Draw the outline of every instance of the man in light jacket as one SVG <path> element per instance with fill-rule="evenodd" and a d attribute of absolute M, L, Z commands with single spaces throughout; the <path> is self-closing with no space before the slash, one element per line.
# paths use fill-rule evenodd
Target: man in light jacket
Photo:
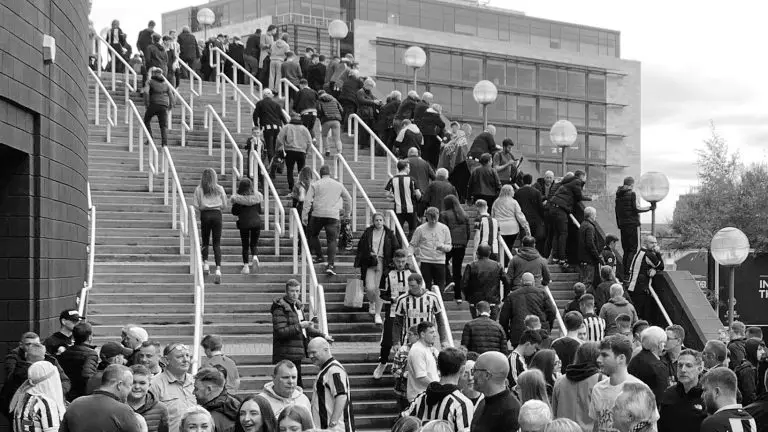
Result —
<path fill-rule="evenodd" d="M 300 172 L 305 165 L 306 154 L 312 144 L 312 137 L 309 130 L 302 124 L 302 120 L 300 116 L 294 114 L 291 119 L 291 122 L 280 130 L 277 137 L 277 155 L 284 153 L 287 170 L 288 189 L 293 190 L 294 184 L 294 164 Z"/>

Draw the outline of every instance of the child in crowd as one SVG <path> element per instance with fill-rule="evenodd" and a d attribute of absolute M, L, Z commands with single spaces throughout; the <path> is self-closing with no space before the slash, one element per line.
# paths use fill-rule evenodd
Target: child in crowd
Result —
<path fill-rule="evenodd" d="M 397 406 L 397 411 L 402 411 L 408 408 L 410 405 L 407 398 L 407 363 L 409 352 L 411 347 L 419 338 L 416 324 L 408 329 L 408 339 L 406 344 L 402 345 L 395 354 L 393 362 L 392 371 L 394 378 L 394 392 L 396 396 Z"/>
<path fill-rule="evenodd" d="M 252 181 L 246 177 L 241 179 L 238 186 L 237 193 L 231 196 L 232 210 L 232 214 L 238 217 L 236 225 L 240 232 L 242 252 L 243 267 L 240 273 L 246 275 L 250 273 L 250 265 L 249 254 L 252 255 L 252 263 L 254 270 L 258 269 L 259 261 L 257 255 L 258 242 L 262 225 L 261 215 L 262 211 L 261 205 L 263 201 L 263 195 L 259 192 L 254 190 Z"/>
<path fill-rule="evenodd" d="M 313 171 L 310 166 L 304 166 L 299 173 L 297 182 L 294 186 L 291 192 L 292 206 L 297 209 L 300 216 L 302 214 L 305 197 L 311 183 L 314 177 Z M 310 211 L 309 217 L 311 217 L 311 209 Z"/>
<path fill-rule="evenodd" d="M 613 251 L 616 246 L 616 244 L 619 240 L 618 237 L 612 234 L 607 234 L 605 238 L 605 245 L 601 253 L 601 258 L 603 265 L 609 266 L 612 268 L 614 275 L 617 274 L 616 269 L 617 265 L 617 261 L 615 253 Z M 620 282 L 617 278 L 616 282 Z"/>
<path fill-rule="evenodd" d="M 575 311 L 579 312 L 580 310 L 579 305 L 579 301 L 582 295 L 584 295 L 586 291 L 586 287 L 582 282 L 578 282 L 573 285 L 574 299 L 567 305 L 564 313 L 567 313 L 571 311 Z"/>
<path fill-rule="evenodd" d="M 393 254 L 393 268 L 383 275 L 379 287 L 381 300 L 384 302 L 382 311 L 385 318 L 383 327 L 379 363 L 373 374 L 374 378 L 379 379 L 383 376 L 392 346 L 392 334 L 394 319 L 392 304 L 399 296 L 408 292 L 408 278 L 411 273 L 407 265 L 407 251 L 404 249 L 398 249 Z"/>

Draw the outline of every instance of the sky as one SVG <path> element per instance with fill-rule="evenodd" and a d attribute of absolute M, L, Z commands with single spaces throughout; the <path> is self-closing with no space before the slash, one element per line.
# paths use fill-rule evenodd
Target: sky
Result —
<path fill-rule="evenodd" d="M 763 51 L 765 7 L 759 2 L 737 1 L 726 8 L 723 2 L 683 0 L 668 1 L 548 0 L 491 0 L 489 5 L 521 11 L 532 16 L 621 31 L 621 58 L 642 62 L 642 172 L 661 171 L 669 177 L 671 188 L 669 196 L 658 204 L 657 219 L 661 223 L 671 219 L 677 197 L 696 184 L 696 150 L 703 148 L 703 141 L 710 136 L 710 122 L 714 123 L 719 133 L 728 143 L 732 150 L 741 152 L 742 160 L 749 162 L 768 161 L 768 113 L 765 109 L 768 98 L 768 88 L 751 80 L 768 69 L 768 57 L 755 55 Z M 162 12 L 203 3 L 203 0 L 166 0 L 162 2 L 143 0 L 120 2 L 113 0 L 93 0 L 92 19 L 97 30 L 108 26 L 112 19 L 118 18 L 131 44 L 149 19 L 154 19 L 160 26 Z M 645 212 L 642 217 L 650 219 L 650 214 Z"/>

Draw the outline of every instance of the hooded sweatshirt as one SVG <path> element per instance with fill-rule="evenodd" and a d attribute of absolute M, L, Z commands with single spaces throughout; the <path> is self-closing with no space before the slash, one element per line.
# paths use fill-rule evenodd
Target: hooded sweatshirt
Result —
<path fill-rule="evenodd" d="M 630 316 L 632 325 L 638 320 L 638 316 L 633 305 L 628 302 L 624 297 L 619 296 L 612 298 L 605 304 L 601 308 L 599 316 L 605 320 L 606 325 L 605 332 L 605 336 L 610 336 L 618 333 L 619 331 L 615 321 L 620 314 L 625 313 Z"/>
<path fill-rule="evenodd" d="M 169 432 L 168 413 L 166 406 L 155 399 L 154 395 L 148 391 L 144 405 L 134 410 L 138 414 L 144 418 L 147 424 L 147 428 L 148 432 Z"/>
<path fill-rule="evenodd" d="M 278 61 L 282 62 L 285 58 L 286 53 L 291 49 L 288 43 L 281 39 L 279 39 L 273 43 L 271 47 L 270 57 L 271 61 Z"/>
<path fill-rule="evenodd" d="M 593 421 L 589 416 L 589 409 L 590 397 L 593 387 L 604 377 L 594 362 L 585 362 L 566 366 L 566 373 L 558 379 L 554 386 L 552 402 L 552 410 L 554 417 L 559 418 L 563 417 L 575 420 L 584 431 L 591 431 L 593 427 Z"/>
<path fill-rule="evenodd" d="M 235 428 L 235 423 L 238 417 L 240 402 L 224 390 L 220 395 L 201 406 L 210 412 L 214 422 L 216 432 L 233 432 Z"/>
<path fill-rule="evenodd" d="M 309 148 L 312 144 L 312 137 L 309 130 L 303 125 L 300 118 L 296 119 L 292 119 L 290 123 L 281 129 L 277 138 L 277 149 L 278 153 L 282 150 L 304 153 L 308 152 Z"/>
<path fill-rule="evenodd" d="M 547 266 L 546 260 L 542 258 L 538 251 L 535 247 L 523 247 L 519 249 L 518 254 L 513 257 L 508 268 L 507 275 L 511 282 L 513 288 L 522 286 L 522 275 L 527 272 L 531 273 L 534 277 L 537 286 L 548 286 L 551 280 L 550 273 Z"/>
<path fill-rule="evenodd" d="M 274 389 L 274 383 L 270 382 L 265 384 L 261 395 L 269 402 L 276 417 L 287 407 L 296 406 L 301 406 L 311 413 L 311 403 L 307 396 L 303 393 L 303 389 L 297 386 L 290 397 L 283 397 L 277 394 Z"/>
<path fill-rule="evenodd" d="M 474 405 L 459 389 L 455 384 L 442 384 L 439 382 L 432 382 L 427 387 L 426 391 L 417 396 L 407 410 L 403 412 L 403 416 L 417 416 L 425 425 L 428 421 L 435 420 L 446 420 L 452 425 L 454 431 L 458 431 L 469 430 L 471 425 L 474 412 Z"/>

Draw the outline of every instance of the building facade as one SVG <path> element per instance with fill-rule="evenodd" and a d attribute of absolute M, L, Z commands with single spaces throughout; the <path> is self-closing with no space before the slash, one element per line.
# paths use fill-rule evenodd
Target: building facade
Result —
<path fill-rule="evenodd" d="M 222 30 L 247 29 L 250 34 L 256 29 L 248 23 L 259 18 L 282 26 L 282 31 L 288 31 L 296 50 L 301 51 L 308 45 L 322 49 L 330 45 L 325 27 L 332 18 L 348 21 L 351 32 L 342 47 L 355 55 L 362 74 L 376 78 L 378 94 L 384 95 L 396 89 L 404 93 L 412 89 L 414 72 L 404 64 L 403 55 L 408 46 L 419 45 L 427 54 L 427 64 L 417 71 L 419 91 L 430 90 L 448 118 L 473 125 L 473 135 L 482 131 L 482 110 L 473 98 L 472 89 L 478 81 L 486 79 L 495 83 L 500 93 L 496 102 L 488 107 L 489 122 L 497 127 L 497 139 L 510 138 L 515 142 L 517 151 L 534 163 L 539 172 L 550 170 L 561 175 L 560 154 L 550 141 L 548 130 L 557 120 L 568 119 L 578 128 L 578 140 L 567 153 L 569 170 L 584 169 L 588 175 L 588 190 L 600 194 L 614 188 L 627 175 L 640 176 L 640 62 L 620 58 L 620 34 L 615 31 L 531 17 L 520 12 L 481 6 L 473 1 L 449 0 L 299 0 L 277 3 L 270 1 L 248 6 L 248 0 L 221 0 L 199 6 L 213 9 Z M 197 24 L 193 16 L 198 7 L 163 14 L 163 30 Z M 297 27 L 315 27 L 317 31 L 297 31 Z"/>

